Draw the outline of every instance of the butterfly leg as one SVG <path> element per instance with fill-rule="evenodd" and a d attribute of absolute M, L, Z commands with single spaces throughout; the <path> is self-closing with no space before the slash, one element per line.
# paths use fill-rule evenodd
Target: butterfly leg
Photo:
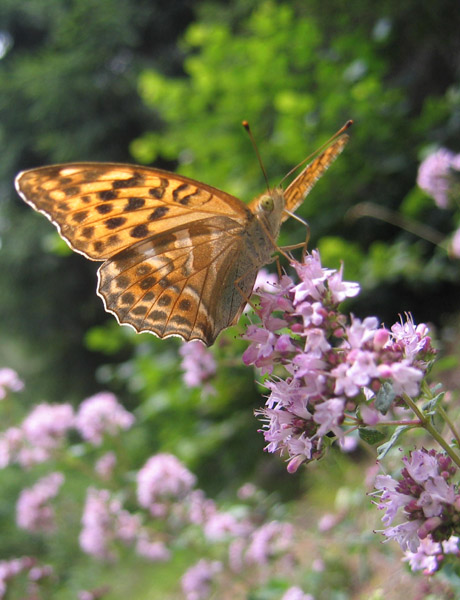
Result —
<path fill-rule="evenodd" d="M 304 220 L 297 215 L 285 209 L 285 212 L 302 224 L 303 224 L 306 229 L 306 237 L 304 242 L 292 245 L 287 246 L 283 246 L 280 250 L 285 251 L 289 251 L 297 249 L 302 247 L 302 262 L 304 261 L 308 246 L 311 231 L 308 222 Z"/>

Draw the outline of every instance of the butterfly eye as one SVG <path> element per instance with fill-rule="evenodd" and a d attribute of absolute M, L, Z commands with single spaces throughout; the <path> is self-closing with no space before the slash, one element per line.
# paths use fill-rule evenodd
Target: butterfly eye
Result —
<path fill-rule="evenodd" d="M 272 197 L 267 195 L 265 195 L 260 198 L 260 202 L 259 205 L 261 209 L 265 212 L 269 213 L 273 211 L 274 207 L 274 202 Z"/>

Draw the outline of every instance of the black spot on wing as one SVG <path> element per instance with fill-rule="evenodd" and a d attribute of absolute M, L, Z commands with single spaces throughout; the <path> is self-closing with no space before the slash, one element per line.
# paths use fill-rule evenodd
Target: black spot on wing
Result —
<path fill-rule="evenodd" d="M 100 199 L 104 201 L 116 199 L 118 197 L 118 193 L 116 191 L 112 190 L 104 190 L 97 193 Z"/>

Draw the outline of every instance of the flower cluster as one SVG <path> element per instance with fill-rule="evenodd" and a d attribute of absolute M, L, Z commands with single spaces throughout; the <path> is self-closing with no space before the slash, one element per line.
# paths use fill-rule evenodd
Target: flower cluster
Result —
<path fill-rule="evenodd" d="M 217 366 L 214 357 L 208 349 L 200 342 L 195 340 L 181 345 L 179 352 L 183 359 L 181 363 L 181 367 L 184 371 L 183 375 L 183 379 L 186 386 L 191 388 L 204 386 L 204 390 L 208 393 L 215 393 L 214 388 L 210 385 L 209 380 L 216 374 Z"/>
<path fill-rule="evenodd" d="M 27 598 L 34 598 L 43 597 L 39 593 L 39 583 L 44 579 L 53 575 L 53 570 L 51 566 L 47 565 L 40 566 L 36 564 L 36 560 L 31 557 L 25 556 L 23 557 L 0 561 L 0 600 L 4 598 L 8 591 L 8 583 L 13 579 L 21 575 L 26 575 L 28 580 L 27 591 Z"/>
<path fill-rule="evenodd" d="M 444 209 L 449 206 L 449 195 L 455 173 L 460 171 L 460 154 L 455 154 L 451 151 L 445 148 L 441 148 L 434 153 L 429 155 L 421 164 L 418 171 L 417 180 L 418 186 L 430 195 L 435 201 L 438 207 Z"/>
<path fill-rule="evenodd" d="M 114 550 L 115 543 L 119 541 L 126 545 L 136 545 L 137 553 L 153 561 L 163 561 L 169 559 L 170 554 L 166 547 L 160 541 L 152 542 L 148 537 L 146 530 L 142 527 L 140 517 L 124 509 L 119 499 L 113 497 L 107 489 L 98 490 L 94 488 L 89 488 L 82 518 L 82 528 L 79 539 L 82 550 L 86 553 L 103 560 L 113 560 L 116 556 Z"/>
<path fill-rule="evenodd" d="M 49 532 L 55 530 L 54 509 L 48 502 L 56 496 L 64 481 L 64 476 L 60 473 L 56 472 L 48 475 L 40 479 L 33 487 L 22 490 L 16 506 L 17 516 L 17 525 L 22 528 L 32 532 Z"/>
<path fill-rule="evenodd" d="M 147 462 L 139 471 L 137 477 L 137 494 L 139 505 L 149 510 L 153 516 L 161 517 L 165 515 L 170 502 L 179 500 L 185 497 L 190 491 L 194 485 L 196 480 L 195 476 L 173 455 L 163 453 L 151 457 Z"/>
<path fill-rule="evenodd" d="M 22 390 L 24 387 L 24 383 L 20 379 L 18 375 L 14 370 L 7 367 L 2 367 L 4 368 L 0 368 L 0 400 L 4 399 L 9 391 L 17 392 Z"/>
<path fill-rule="evenodd" d="M 95 445 L 101 445 L 104 434 L 116 435 L 120 429 L 129 429 L 133 424 L 135 419 L 133 415 L 122 407 L 113 393 L 107 392 L 102 392 L 84 400 L 80 405 L 79 410 L 76 416 L 76 428 L 84 439 Z"/>
<path fill-rule="evenodd" d="M 460 493 L 457 486 L 451 482 L 457 470 L 449 456 L 422 448 L 411 452 L 409 456 L 402 459 L 405 465 L 401 473 L 401 477 L 398 481 L 387 475 L 376 476 L 375 488 L 380 494 L 380 500 L 377 504 L 379 509 L 386 510 L 382 520 L 388 527 L 381 532 L 389 539 L 395 539 L 404 551 L 408 551 L 413 554 L 432 556 L 436 551 L 435 560 L 438 561 L 442 551 L 440 544 L 447 542 L 451 552 L 456 544 L 458 553 L 458 540 L 456 536 L 460 534 L 459 518 L 460 508 Z M 403 523 L 390 527 L 396 516 L 404 518 Z M 434 570 L 434 561 L 425 563 L 424 568 Z M 420 550 L 421 540 L 426 540 Z M 414 563 L 418 560 L 412 556 Z"/>
<path fill-rule="evenodd" d="M 445 148 L 441 148 L 434 153 L 429 155 L 421 164 L 418 171 L 417 182 L 418 186 L 434 199 L 437 206 L 442 209 L 452 208 L 451 207 L 455 199 L 460 206 L 460 154 L 456 154 Z M 459 258 L 460 256 L 460 227 L 458 227 L 452 236 L 450 243 L 450 250 L 453 256 Z"/>
<path fill-rule="evenodd" d="M 264 374 L 273 375 L 263 383 L 270 391 L 266 406 L 260 413 L 265 421 L 264 434 L 268 452 L 287 452 L 289 458 L 288 471 L 295 472 L 301 463 L 321 457 L 331 434 L 341 439 L 348 432 L 362 425 L 375 425 L 391 406 L 405 395 L 418 396 L 420 383 L 434 355 L 426 325 L 415 326 L 410 317 L 390 329 L 380 326 L 376 317 L 368 317 L 363 320 L 342 314 L 338 308 L 340 302 L 359 293 L 359 285 L 342 280 L 342 270 L 332 270 L 321 267 L 319 252 L 315 251 L 305 257 L 304 263 L 291 262 L 300 280 L 297 284 L 285 275 L 271 292 L 259 292 L 260 308 L 256 311 L 261 323 L 249 325 L 243 337 L 251 342 L 243 356 L 245 364 L 254 364 Z"/>
<path fill-rule="evenodd" d="M 0 468 L 16 463 L 25 468 L 47 461 L 62 445 L 68 433 L 72 428 L 76 429 L 83 439 L 94 445 L 100 445 L 104 435 L 116 435 L 120 429 L 128 429 L 134 422 L 134 416 L 123 408 L 114 395 L 108 392 L 104 392 L 85 399 L 81 404 L 76 414 L 70 404 L 55 404 L 41 403 L 34 408 L 18 427 L 11 427 L 0 434 Z"/>

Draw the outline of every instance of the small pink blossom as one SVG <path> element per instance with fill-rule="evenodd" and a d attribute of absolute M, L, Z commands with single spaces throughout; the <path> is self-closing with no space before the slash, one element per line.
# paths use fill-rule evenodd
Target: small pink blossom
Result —
<path fill-rule="evenodd" d="M 183 378 L 186 385 L 191 388 L 198 387 L 202 385 L 207 385 L 208 392 L 214 391 L 207 381 L 215 375 L 217 367 L 215 360 L 210 350 L 203 345 L 200 341 L 195 340 L 190 342 L 185 343 L 180 347 L 179 352 L 183 359 L 181 363 L 181 367 L 184 371 Z"/>
<path fill-rule="evenodd" d="M 116 499 L 112 498 L 108 490 L 98 490 L 94 488 L 88 488 L 86 500 L 82 518 L 82 528 L 79 538 L 80 546 L 84 552 L 97 558 L 105 560 L 111 560 L 115 558 L 113 547 L 115 541 L 119 540 L 127 544 L 135 542 L 140 530 L 140 521 L 138 517 L 123 509 L 121 503 Z"/>
<path fill-rule="evenodd" d="M 186 600 L 207 600 L 211 592 L 212 584 L 218 574 L 222 569 L 222 563 L 218 561 L 209 561 L 201 558 L 194 566 L 190 567 L 182 577 L 181 581 L 182 589 L 185 595 Z"/>
<path fill-rule="evenodd" d="M 66 435 L 69 429 L 74 426 L 74 415 L 72 406 L 69 404 L 51 404 L 43 403 L 36 406 L 24 420 L 21 427 L 24 433 L 25 439 L 33 446 L 40 447 L 49 450 L 58 447 Z"/>
<path fill-rule="evenodd" d="M 133 415 L 124 409 L 113 394 L 108 392 L 102 392 L 86 399 L 80 404 L 75 423 L 76 427 L 83 439 L 95 445 L 100 445 L 105 434 L 113 436 L 117 434 L 120 429 L 129 429 L 133 424 L 135 419 Z"/>
<path fill-rule="evenodd" d="M 401 479 L 396 480 L 387 475 L 376 476 L 375 487 L 380 492 L 380 502 L 377 507 L 386 511 L 382 520 L 388 526 L 399 515 L 403 522 L 393 527 L 389 527 L 381 532 L 388 538 L 392 538 L 399 542 L 401 549 L 416 553 L 421 540 L 431 535 L 438 541 L 446 540 L 455 528 L 457 520 L 455 508 L 460 496 L 455 485 L 449 481 L 457 471 L 449 456 L 423 449 L 411 451 L 410 456 L 403 459 L 405 466 L 401 474 Z"/>
<path fill-rule="evenodd" d="M 117 462 L 117 459 L 115 453 L 110 451 L 101 456 L 97 461 L 95 465 L 95 470 L 99 477 L 104 480 L 109 480 L 112 475 Z"/>
<path fill-rule="evenodd" d="M 320 436 L 324 435 L 329 431 L 331 431 L 340 438 L 344 434 L 340 427 L 344 414 L 344 400 L 340 398 L 334 398 L 317 405 L 315 413 L 313 415 L 313 420 L 320 425 L 316 435 Z"/>
<path fill-rule="evenodd" d="M 204 534 L 207 539 L 211 541 L 215 541 L 227 539 L 232 537 L 245 536 L 249 533 L 251 527 L 248 522 L 237 518 L 229 512 L 216 512 L 204 523 Z"/>
<path fill-rule="evenodd" d="M 452 536 L 447 540 L 440 543 L 435 541 L 429 536 L 421 540 L 419 546 L 416 551 L 406 551 L 403 560 L 409 562 L 412 571 L 422 570 L 426 575 L 430 575 L 434 573 L 438 570 L 440 562 L 445 554 L 453 553 L 458 555 L 459 551 L 458 545 L 459 541 L 459 537 Z"/>
<path fill-rule="evenodd" d="M 171 557 L 171 552 L 162 541 L 152 541 L 145 531 L 139 534 L 137 538 L 136 549 L 136 553 L 140 556 L 146 558 L 152 562 L 167 562 Z"/>
<path fill-rule="evenodd" d="M 19 497 L 16 507 L 16 517 L 17 525 L 21 528 L 33 532 L 52 532 L 55 527 L 55 515 L 53 507 L 48 502 L 55 497 L 64 481 L 64 476 L 60 473 L 56 472 L 42 478 L 33 486 L 22 491 Z"/>
<path fill-rule="evenodd" d="M 7 367 L 2 367 L 4 368 L 0 368 L 0 400 L 4 399 L 9 391 L 16 392 L 21 391 L 24 387 L 23 381 L 19 378 L 18 374 L 14 370 Z"/>
<path fill-rule="evenodd" d="M 174 455 L 164 453 L 152 456 L 139 471 L 137 477 L 137 495 L 140 506 L 150 510 L 151 514 L 155 516 L 163 516 L 167 509 L 167 503 L 173 500 L 177 500 L 183 498 L 190 492 L 196 481 L 195 477 Z"/>
<path fill-rule="evenodd" d="M 460 258 L 460 228 L 458 228 L 454 233 L 451 240 L 450 245 L 450 250 L 452 255 L 456 258 Z"/>
<path fill-rule="evenodd" d="M 438 151 L 428 156 L 420 165 L 417 178 L 417 185 L 432 197 L 439 208 L 448 208 L 449 204 L 449 190 L 451 186 L 452 177 L 452 173 L 460 170 L 460 155 L 457 155 L 445 148 L 440 148 Z"/>
<path fill-rule="evenodd" d="M 258 565 L 268 564 L 269 559 L 277 556 L 278 554 L 286 552 L 292 545 L 294 532 L 293 527 L 290 523 L 282 523 L 277 521 L 273 521 L 264 524 L 251 534 L 248 547 L 245 556 L 246 561 L 251 564 Z"/>
<path fill-rule="evenodd" d="M 296 586 L 292 586 L 286 591 L 281 598 L 281 600 L 314 600 L 314 597 L 310 594 L 304 593 L 302 589 Z"/>

